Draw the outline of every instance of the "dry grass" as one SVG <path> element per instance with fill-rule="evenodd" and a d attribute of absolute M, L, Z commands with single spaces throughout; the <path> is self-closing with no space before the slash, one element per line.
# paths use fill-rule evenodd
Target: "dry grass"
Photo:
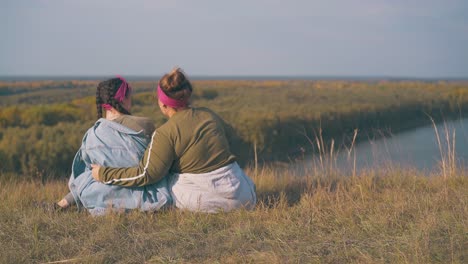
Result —
<path fill-rule="evenodd" d="M 65 181 L 46 182 L 9 180 L 3 176 L 0 189 L 0 263 L 209 263 L 394 263 L 427 263 L 431 262 L 454 263 L 465 263 L 468 259 L 468 176 L 465 170 L 457 170 L 457 175 L 424 175 L 408 170 L 381 170 L 361 172 L 354 177 L 333 174 L 329 171 L 324 174 L 297 176 L 277 168 L 258 168 L 248 171 L 256 183 L 260 202 L 254 211 L 242 210 L 228 213 L 204 214 L 172 210 L 150 214 L 135 212 L 124 214 L 113 214 L 96 218 L 84 212 L 46 212 L 34 206 L 34 201 L 54 201 L 67 191 Z"/>

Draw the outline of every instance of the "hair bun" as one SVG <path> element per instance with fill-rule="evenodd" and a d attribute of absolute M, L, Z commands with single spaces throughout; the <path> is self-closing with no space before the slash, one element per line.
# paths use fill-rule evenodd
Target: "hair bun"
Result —
<path fill-rule="evenodd" d="M 166 95 L 174 99 L 185 99 L 190 97 L 193 89 L 191 83 L 190 83 L 182 69 L 176 66 L 170 73 L 164 75 L 159 81 L 159 85 Z"/>

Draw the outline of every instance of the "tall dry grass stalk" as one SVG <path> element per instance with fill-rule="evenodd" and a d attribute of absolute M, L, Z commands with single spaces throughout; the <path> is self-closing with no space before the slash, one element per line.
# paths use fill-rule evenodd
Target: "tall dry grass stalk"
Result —
<path fill-rule="evenodd" d="M 326 143 L 323 136 L 323 131 L 320 126 L 318 132 L 314 132 L 315 136 L 313 140 L 304 133 L 303 135 L 307 138 L 312 147 L 316 146 L 318 153 L 317 152 L 318 158 L 318 165 L 316 161 L 312 156 L 312 167 L 315 176 L 320 174 L 324 175 L 328 175 L 332 174 L 337 171 L 337 161 L 335 141 L 332 137 L 329 147 Z"/>
<path fill-rule="evenodd" d="M 353 138 L 350 147 L 347 147 L 345 144 L 345 147 L 347 151 L 347 158 L 348 162 L 350 161 L 351 157 L 351 153 L 353 153 L 353 171 L 352 176 L 355 177 L 356 175 L 356 165 L 357 161 L 355 145 L 358 133 L 358 129 L 354 129 Z"/>
<path fill-rule="evenodd" d="M 306 172 L 306 175 L 311 175 L 309 174 L 326 176 L 343 174 L 342 173 L 339 168 L 338 162 L 338 158 L 341 150 L 346 151 L 347 155 L 347 159 L 348 163 L 352 165 L 352 175 L 354 178 L 357 174 L 357 166 L 356 143 L 357 138 L 358 134 L 358 129 L 354 129 L 352 140 L 349 146 L 345 144 L 341 146 L 337 146 L 335 139 L 331 139 L 328 145 L 324 139 L 322 127 L 319 127 L 318 132 L 314 132 L 314 137 L 313 141 L 303 130 L 302 134 L 309 142 L 312 148 L 317 150 L 316 154 L 311 156 L 311 170 L 314 172 Z M 353 159 L 351 164 L 351 154 Z"/>
<path fill-rule="evenodd" d="M 444 122 L 444 133 L 445 137 L 441 137 L 439 133 L 439 130 L 433 118 L 429 116 L 433 126 L 440 155 L 441 170 L 442 174 L 445 179 L 450 175 L 455 175 L 458 167 L 456 156 L 456 132 L 454 129 L 451 134 L 446 122 Z M 446 141 L 444 143 L 442 140 L 442 138 Z"/>
<path fill-rule="evenodd" d="M 257 144 L 255 141 L 254 146 L 254 161 L 255 171 L 255 175 L 258 175 L 258 164 L 257 149 Z"/>

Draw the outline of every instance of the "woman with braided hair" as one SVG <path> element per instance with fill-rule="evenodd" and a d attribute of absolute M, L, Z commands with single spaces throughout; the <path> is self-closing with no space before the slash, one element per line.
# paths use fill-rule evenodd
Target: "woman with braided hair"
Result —
<path fill-rule="evenodd" d="M 228 211 L 240 208 L 251 209 L 255 207 L 256 202 L 255 185 L 239 166 L 236 161 L 236 157 L 231 153 L 229 141 L 232 135 L 230 127 L 215 113 L 207 108 L 197 107 L 192 107 L 189 102 L 193 90 L 190 82 L 178 67 L 170 73 L 163 76 L 159 82 L 157 89 L 158 102 L 161 112 L 170 119 L 156 130 L 146 151 L 138 166 L 123 168 L 121 166 L 93 165 L 93 177 L 98 181 L 113 186 L 141 187 L 153 184 L 168 178 L 172 197 L 175 206 L 182 209 L 205 212 Z"/>
<path fill-rule="evenodd" d="M 171 203 L 171 198 L 167 188 L 167 182 L 164 180 L 150 186 L 126 188 L 119 186 L 106 185 L 93 179 L 91 173 L 91 164 L 98 164 L 105 166 L 131 167 L 137 165 L 150 141 L 150 137 L 154 130 L 154 123 L 148 118 L 132 116 L 130 112 L 131 108 L 131 95 L 132 89 L 125 79 L 120 77 L 100 82 L 96 91 L 97 121 L 84 135 L 81 146 L 74 159 L 72 167 L 72 172 L 69 182 L 70 193 L 57 203 L 58 209 L 67 208 L 74 204 L 81 205 L 94 215 L 102 214 L 109 210 L 119 210 L 138 209 L 144 211 L 152 211 L 160 209 Z"/>

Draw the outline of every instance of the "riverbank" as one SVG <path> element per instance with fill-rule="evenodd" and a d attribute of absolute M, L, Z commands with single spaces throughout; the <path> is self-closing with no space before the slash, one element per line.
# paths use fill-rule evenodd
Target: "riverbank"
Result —
<path fill-rule="evenodd" d="M 172 210 L 150 214 L 131 212 L 127 214 L 114 214 L 96 218 L 84 212 L 48 212 L 34 206 L 36 201 L 52 202 L 67 192 L 65 181 L 28 181 L 15 179 L 3 180 L 0 187 L 0 242 L 2 246 L 1 263 L 52 263 L 60 261 L 69 263 L 98 262 L 137 263 L 237 263 L 241 262 L 264 263 L 397 263 L 401 262 L 418 263 L 448 262 L 453 263 L 464 263 L 468 257 L 465 246 L 468 242 L 466 234 L 468 214 L 468 175 L 466 171 L 453 172 L 445 177 L 436 174 L 430 175 L 408 170 L 371 170 L 354 176 L 350 175 L 337 176 L 331 172 L 301 176 L 283 174 L 275 168 L 261 168 L 248 171 L 257 186 L 259 203 L 255 210 L 213 214 L 194 213 Z"/>

